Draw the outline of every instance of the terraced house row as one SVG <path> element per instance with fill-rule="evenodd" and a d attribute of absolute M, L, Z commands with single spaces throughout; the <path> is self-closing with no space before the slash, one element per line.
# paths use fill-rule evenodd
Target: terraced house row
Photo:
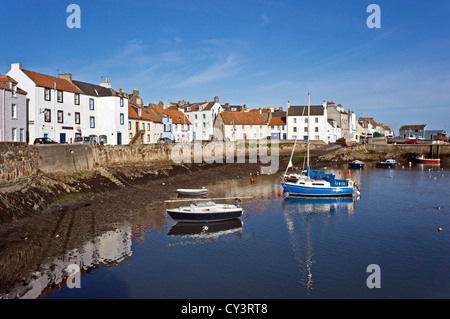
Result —
<path fill-rule="evenodd" d="M 334 142 L 341 138 L 351 141 L 357 141 L 368 129 L 363 120 L 357 120 L 354 111 L 345 111 L 341 105 L 325 101 L 319 105 L 311 105 L 309 123 L 306 105 L 292 105 L 287 101 L 286 109 L 270 107 L 259 109 L 250 109 L 245 105 L 220 104 L 218 95 L 213 100 L 193 103 L 188 101 L 149 103 L 145 103 L 137 88 L 131 93 L 113 89 L 110 81 L 107 77 L 103 83 L 95 84 L 78 81 L 69 73 L 52 76 L 25 69 L 21 63 L 13 63 L 8 73 L 0 76 L 0 141 L 15 141 L 33 144 L 36 139 L 47 138 L 59 143 L 71 143 L 82 142 L 107 145 L 136 144 L 148 144 L 160 142 L 181 142 L 223 140 L 229 141 L 272 138 L 285 140 L 306 139 L 308 135 L 310 139 Z"/>

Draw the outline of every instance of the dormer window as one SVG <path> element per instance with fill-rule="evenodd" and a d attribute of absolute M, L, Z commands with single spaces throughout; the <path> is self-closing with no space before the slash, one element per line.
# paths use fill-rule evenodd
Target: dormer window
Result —
<path fill-rule="evenodd" d="M 17 92 L 17 86 L 16 84 L 11 82 L 12 96 L 15 97 Z"/>

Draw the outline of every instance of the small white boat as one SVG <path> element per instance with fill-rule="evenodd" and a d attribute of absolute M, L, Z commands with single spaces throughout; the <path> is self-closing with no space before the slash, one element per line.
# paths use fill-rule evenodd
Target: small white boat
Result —
<path fill-rule="evenodd" d="M 204 187 L 200 188 L 202 189 L 177 189 L 177 193 L 180 195 L 185 196 L 202 196 L 206 195 L 207 191 L 208 190 Z"/>
<path fill-rule="evenodd" d="M 182 222 L 208 222 L 221 221 L 228 220 L 240 217 L 243 212 L 243 208 L 237 205 L 231 204 L 217 204 L 214 202 L 205 202 L 201 203 L 194 203 L 188 206 L 183 206 L 178 208 L 168 209 L 166 211 L 171 218 L 177 221 Z"/>

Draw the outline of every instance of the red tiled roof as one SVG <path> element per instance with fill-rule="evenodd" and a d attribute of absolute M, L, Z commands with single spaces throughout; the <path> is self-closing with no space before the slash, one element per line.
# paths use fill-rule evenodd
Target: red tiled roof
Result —
<path fill-rule="evenodd" d="M 219 114 L 222 116 L 223 121 L 225 125 L 265 125 L 267 124 L 261 114 L 260 114 L 256 112 L 240 112 L 224 111 Z"/>
<path fill-rule="evenodd" d="M 161 113 L 165 114 L 171 118 L 173 124 L 186 124 L 190 125 L 192 124 L 186 116 L 182 111 L 172 110 L 166 109 L 161 111 L 163 112 Z"/>
<path fill-rule="evenodd" d="M 272 117 L 269 123 L 270 126 L 282 126 L 286 125 L 285 119 L 284 121 L 282 117 Z"/>
<path fill-rule="evenodd" d="M 213 102 L 201 102 L 199 103 L 193 103 L 186 105 L 186 111 L 190 106 L 190 110 L 187 112 L 200 111 L 200 106 L 204 105 L 201 111 L 211 110 L 211 109 L 215 103 Z"/>
<path fill-rule="evenodd" d="M 0 75 L 0 82 L 11 82 L 15 84 L 18 84 L 18 82 L 9 76 L 7 75 Z"/>
<path fill-rule="evenodd" d="M 6 85 L 2 83 L 6 83 L 11 82 L 17 85 L 19 83 L 8 75 L 0 75 L 0 88 L 11 91 L 11 89 Z M 23 94 L 27 95 L 27 92 L 23 90 L 18 87 L 17 88 L 17 92 Z"/>
<path fill-rule="evenodd" d="M 58 90 L 75 93 L 83 94 L 83 92 L 74 85 L 70 81 L 56 77 L 35 72 L 27 70 L 21 70 L 38 86 L 52 89 L 56 88 Z"/>
<path fill-rule="evenodd" d="M 140 119 L 140 118 L 134 107 L 133 107 L 131 103 L 129 103 L 128 106 L 128 117 L 132 119 Z"/>

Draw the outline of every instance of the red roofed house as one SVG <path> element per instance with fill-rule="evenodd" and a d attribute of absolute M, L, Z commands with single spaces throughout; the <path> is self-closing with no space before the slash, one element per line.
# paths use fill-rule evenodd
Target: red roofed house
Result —
<path fill-rule="evenodd" d="M 80 97 L 83 92 L 68 80 L 26 70 L 22 68 L 22 64 L 18 63 L 13 63 L 7 75 L 13 78 L 18 82 L 18 86 L 26 91 L 29 100 L 28 115 L 28 119 L 29 143 L 33 143 L 36 137 L 48 137 L 58 142 L 69 142 L 75 138 L 77 124 L 75 122 L 75 112 L 81 112 Z"/>
<path fill-rule="evenodd" d="M 0 75 L 0 142 L 27 142 L 27 92 L 24 91 L 17 86 L 18 82 L 9 76 L 5 75 Z"/>
<path fill-rule="evenodd" d="M 267 138 L 270 134 L 268 126 L 263 117 L 259 112 L 241 112 L 223 111 L 218 116 L 214 125 L 215 132 L 221 134 L 221 137 L 216 135 L 217 138 L 232 141 Z"/>
<path fill-rule="evenodd" d="M 189 119 L 192 124 L 192 140 L 201 140 L 203 141 L 212 140 L 214 136 L 214 123 L 216 119 L 218 114 L 222 111 L 222 107 L 219 102 L 219 98 L 216 96 L 213 102 L 208 102 L 208 101 L 197 103 L 188 103 L 184 105 L 178 107 L 178 109 L 183 109 L 186 115 Z"/>
<path fill-rule="evenodd" d="M 168 118 L 171 122 L 171 131 L 173 138 L 174 142 L 188 142 L 193 141 L 193 134 L 192 123 L 183 111 L 176 110 L 170 109 L 161 109 L 160 112 Z"/>

